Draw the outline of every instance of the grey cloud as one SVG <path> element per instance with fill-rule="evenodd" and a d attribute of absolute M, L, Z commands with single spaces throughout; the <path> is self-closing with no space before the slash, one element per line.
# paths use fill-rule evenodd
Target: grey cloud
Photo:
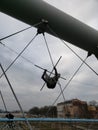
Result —
<path fill-rule="evenodd" d="M 16 93 L 24 109 L 28 110 L 29 109 L 34 106 L 36 106 L 51 105 L 53 102 L 57 97 L 60 92 L 60 89 L 58 84 L 54 90 L 50 90 L 45 86 L 42 92 L 40 92 L 40 89 L 44 83 L 41 77 L 43 70 L 40 69 L 35 67 L 34 64 L 36 64 L 51 71 L 52 70 L 52 66 L 48 52 L 43 38 L 42 35 L 39 35 L 26 50 L 22 55 L 31 61 L 32 61 L 33 64 L 32 64 L 28 62 L 24 59 L 20 57 L 19 58 L 8 71 L 7 74 Z M 85 100 L 97 99 L 98 98 L 97 93 L 97 76 L 85 65 L 84 64 L 70 84 L 64 92 L 66 99 L 77 98 L 79 98 Z M 81 63 L 81 62 L 69 49 L 64 46 L 59 39 L 47 34 L 46 33 L 46 37 L 53 59 L 53 60 L 55 64 L 61 55 L 63 57 L 62 58 L 57 66 L 58 72 L 62 74 L 61 75 L 67 79 L 66 81 L 60 79 L 60 83 L 62 84 L 63 89 L 70 78 L 77 69 Z M 67 1 L 63 0 L 59 1 L 55 0 L 49 1 L 51 0 L 45 0 L 58 8 L 84 22 L 97 29 L 98 25 L 97 12 L 97 6 L 98 2 L 94 0 L 95 1 L 89 0 L 73 0 Z M 36 33 L 36 29 L 32 27 L 32 29 L 7 39 L 3 41 L 4 44 L 10 47 L 19 53 L 21 52 L 21 51 L 24 47 L 33 37 Z M 1 19 L 0 22 L 0 33 L 0 37 L 3 37 L 29 26 L 19 21 L 9 17 L 1 13 L 0 14 Z M 3 77 L 0 83 L 1 85 L 1 89 L 3 93 L 9 109 L 19 109 L 12 94 L 6 81 L 4 77 Z M 1 45 L 0 46 L 0 60 L 4 68 L 5 70 L 9 64 L 14 60 L 17 55 Z M 97 72 L 98 72 L 98 61 L 93 55 L 87 59 L 87 63 Z M 86 58 L 87 52 L 76 47 L 68 43 L 69 46 L 80 56 L 84 59 Z M 63 101 L 62 95 L 59 100 L 57 102 Z M 1 74 L 1 69 L 0 72 Z"/>

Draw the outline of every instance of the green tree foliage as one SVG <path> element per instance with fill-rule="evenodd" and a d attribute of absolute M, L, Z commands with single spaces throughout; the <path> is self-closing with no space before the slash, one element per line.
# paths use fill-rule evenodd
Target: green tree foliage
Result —
<path fill-rule="evenodd" d="M 41 116 L 48 117 L 57 117 L 57 110 L 56 106 L 43 106 L 45 107 L 37 108 L 39 107 L 34 107 L 29 110 L 29 113 L 33 115 Z"/>
<path fill-rule="evenodd" d="M 35 115 L 39 115 L 40 113 L 39 112 L 39 108 L 38 107 L 34 107 L 28 111 L 30 112 L 28 113 Z"/>

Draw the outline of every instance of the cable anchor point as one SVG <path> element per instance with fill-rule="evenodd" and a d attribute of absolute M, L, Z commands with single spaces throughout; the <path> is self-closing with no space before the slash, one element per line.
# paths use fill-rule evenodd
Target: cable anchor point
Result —
<path fill-rule="evenodd" d="M 44 19 L 43 20 L 42 18 L 41 23 L 42 24 L 38 25 L 37 34 L 43 34 L 44 36 L 44 32 L 45 33 L 47 29 L 48 21 Z"/>

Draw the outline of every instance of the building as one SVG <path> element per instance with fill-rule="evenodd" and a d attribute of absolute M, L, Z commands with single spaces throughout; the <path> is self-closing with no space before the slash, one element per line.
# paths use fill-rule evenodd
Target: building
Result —
<path fill-rule="evenodd" d="M 88 104 L 89 117 L 90 118 L 97 118 L 98 120 L 98 107 L 97 106 L 89 105 Z"/>
<path fill-rule="evenodd" d="M 63 102 L 57 104 L 57 115 L 60 119 L 60 117 L 63 118 L 69 118 L 67 117 L 74 118 L 88 118 L 88 113 L 89 115 L 88 110 L 87 102 L 76 99 L 71 99 L 73 100 L 70 100 Z"/>

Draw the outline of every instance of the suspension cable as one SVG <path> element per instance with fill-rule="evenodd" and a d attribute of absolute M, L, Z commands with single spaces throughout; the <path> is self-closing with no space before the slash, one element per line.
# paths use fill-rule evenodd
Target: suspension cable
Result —
<path fill-rule="evenodd" d="M 20 103 L 16 95 L 10 82 L 1 64 L 0 65 L 1 69 L 6 79 L 11 90 L 14 96 L 19 107 L 22 113 L 24 118 L 25 118 L 26 121 L 28 126 L 29 126 L 30 130 L 32 130 L 32 128 L 29 122 L 28 121 L 28 120 L 25 116 L 24 112 Z"/>
<path fill-rule="evenodd" d="M 98 73 L 91 67 L 85 62 L 83 60 L 78 54 L 74 51 L 62 40 L 63 43 L 75 54 L 80 60 L 86 64 L 89 68 L 90 69 L 98 76 Z"/>
<path fill-rule="evenodd" d="M 68 105 L 66 104 L 66 100 L 64 94 L 64 92 L 59 81 L 58 80 L 58 85 L 59 85 L 62 96 L 64 100 L 64 109 L 66 110 L 66 114 L 68 114 Z"/>
<path fill-rule="evenodd" d="M 63 91 L 63 90 L 59 81 L 58 80 L 58 84 L 62 93 L 62 95 L 65 103 L 65 100 L 66 102 L 65 97 Z"/>
<path fill-rule="evenodd" d="M 44 32 L 43 35 L 47 49 L 50 57 L 50 59 L 54 70 L 54 65 L 51 53 L 50 52 L 46 38 Z M 50 72 L 50 74 L 49 77 L 51 74 Z M 44 86 L 44 85 L 43 84 L 43 86 Z"/>
<path fill-rule="evenodd" d="M 0 95 L 3 102 L 4 108 L 6 113 L 7 112 L 8 112 L 4 99 L 1 91 L 0 90 Z"/>
<path fill-rule="evenodd" d="M 98 77 L 98 73 L 89 65 L 85 62 L 84 61 L 74 50 L 65 43 L 65 41 L 63 41 L 63 40 L 59 38 L 58 34 L 53 31 L 49 25 L 48 26 L 49 30 L 57 37 L 58 37 L 61 42 L 65 45 L 68 47 L 66 48 L 69 48 L 80 60 L 86 64 L 86 67 L 87 65 L 89 69 L 91 69 Z"/>
<path fill-rule="evenodd" d="M 3 43 L 4 47 L 5 47 L 12 52 L 13 52 L 18 55 L 19 55 L 19 53 L 11 48 L 4 44 Z M 20 57 L 22 58 L 33 65 L 35 65 L 32 61 L 21 55 Z"/>
<path fill-rule="evenodd" d="M 44 36 L 43 34 L 44 38 L 48 52 L 52 63 L 54 69 L 54 65 L 51 53 L 50 52 L 47 41 L 45 35 Z M 60 82 L 58 82 L 58 83 L 60 87 L 62 93 L 62 90 Z M 64 95 L 63 96 L 64 98 Z"/>
<path fill-rule="evenodd" d="M 30 27 L 28 27 L 19 31 L 9 35 L 0 39 L 0 41 L 4 40 L 10 37 L 22 32 L 27 30 L 33 27 L 31 25 Z M 41 24 L 43 22 L 39 22 L 39 23 L 33 25 L 34 28 L 35 27 Z"/>
<path fill-rule="evenodd" d="M 52 63 L 54 69 L 54 65 L 51 53 L 50 52 L 47 41 L 45 35 L 44 36 L 43 34 L 44 38 L 48 52 Z M 62 95 L 64 99 L 65 102 L 65 99 L 61 86 L 60 82 L 58 82 L 58 84 L 60 88 Z"/>
<path fill-rule="evenodd" d="M 6 39 L 17 34 L 27 30 L 33 27 L 31 26 L 29 27 L 28 27 L 24 29 L 14 33 L 0 39 L 0 41 L 1 41 Z"/>
<path fill-rule="evenodd" d="M 85 62 L 87 58 L 87 56 L 84 60 L 75 72 L 72 77 L 71 77 L 66 85 L 62 91 L 64 92 L 64 91 L 68 86 L 76 75 Z M 53 103 L 52 106 L 56 103 L 60 96 L 61 96 L 62 92 L 60 92 L 60 93 L 56 99 Z M 50 111 L 50 110 L 49 109 L 49 111 Z"/>
<path fill-rule="evenodd" d="M 54 65 L 52 57 L 49 49 L 48 44 L 46 39 L 45 34 L 43 35 L 45 42 L 46 45 L 50 58 L 53 68 L 54 68 Z"/>
<path fill-rule="evenodd" d="M 54 65 L 51 53 L 50 52 L 47 41 L 45 35 L 46 34 L 43 34 L 46 45 L 50 58 L 54 69 Z M 62 89 L 60 82 L 59 81 L 57 82 L 60 88 L 62 96 L 63 96 L 63 97 L 65 103 L 65 97 L 63 92 Z M 49 110 L 47 113 L 48 115 Z M 67 106 L 66 107 L 67 109 Z"/>
<path fill-rule="evenodd" d="M 9 69 L 15 62 L 21 55 L 27 48 L 32 42 L 35 38 L 37 35 L 37 33 L 32 39 L 23 49 L 19 54 L 13 61 L 7 68 L 5 71 L 6 73 Z M 3 75 L 3 72 L 0 77 L 0 79 Z"/>

